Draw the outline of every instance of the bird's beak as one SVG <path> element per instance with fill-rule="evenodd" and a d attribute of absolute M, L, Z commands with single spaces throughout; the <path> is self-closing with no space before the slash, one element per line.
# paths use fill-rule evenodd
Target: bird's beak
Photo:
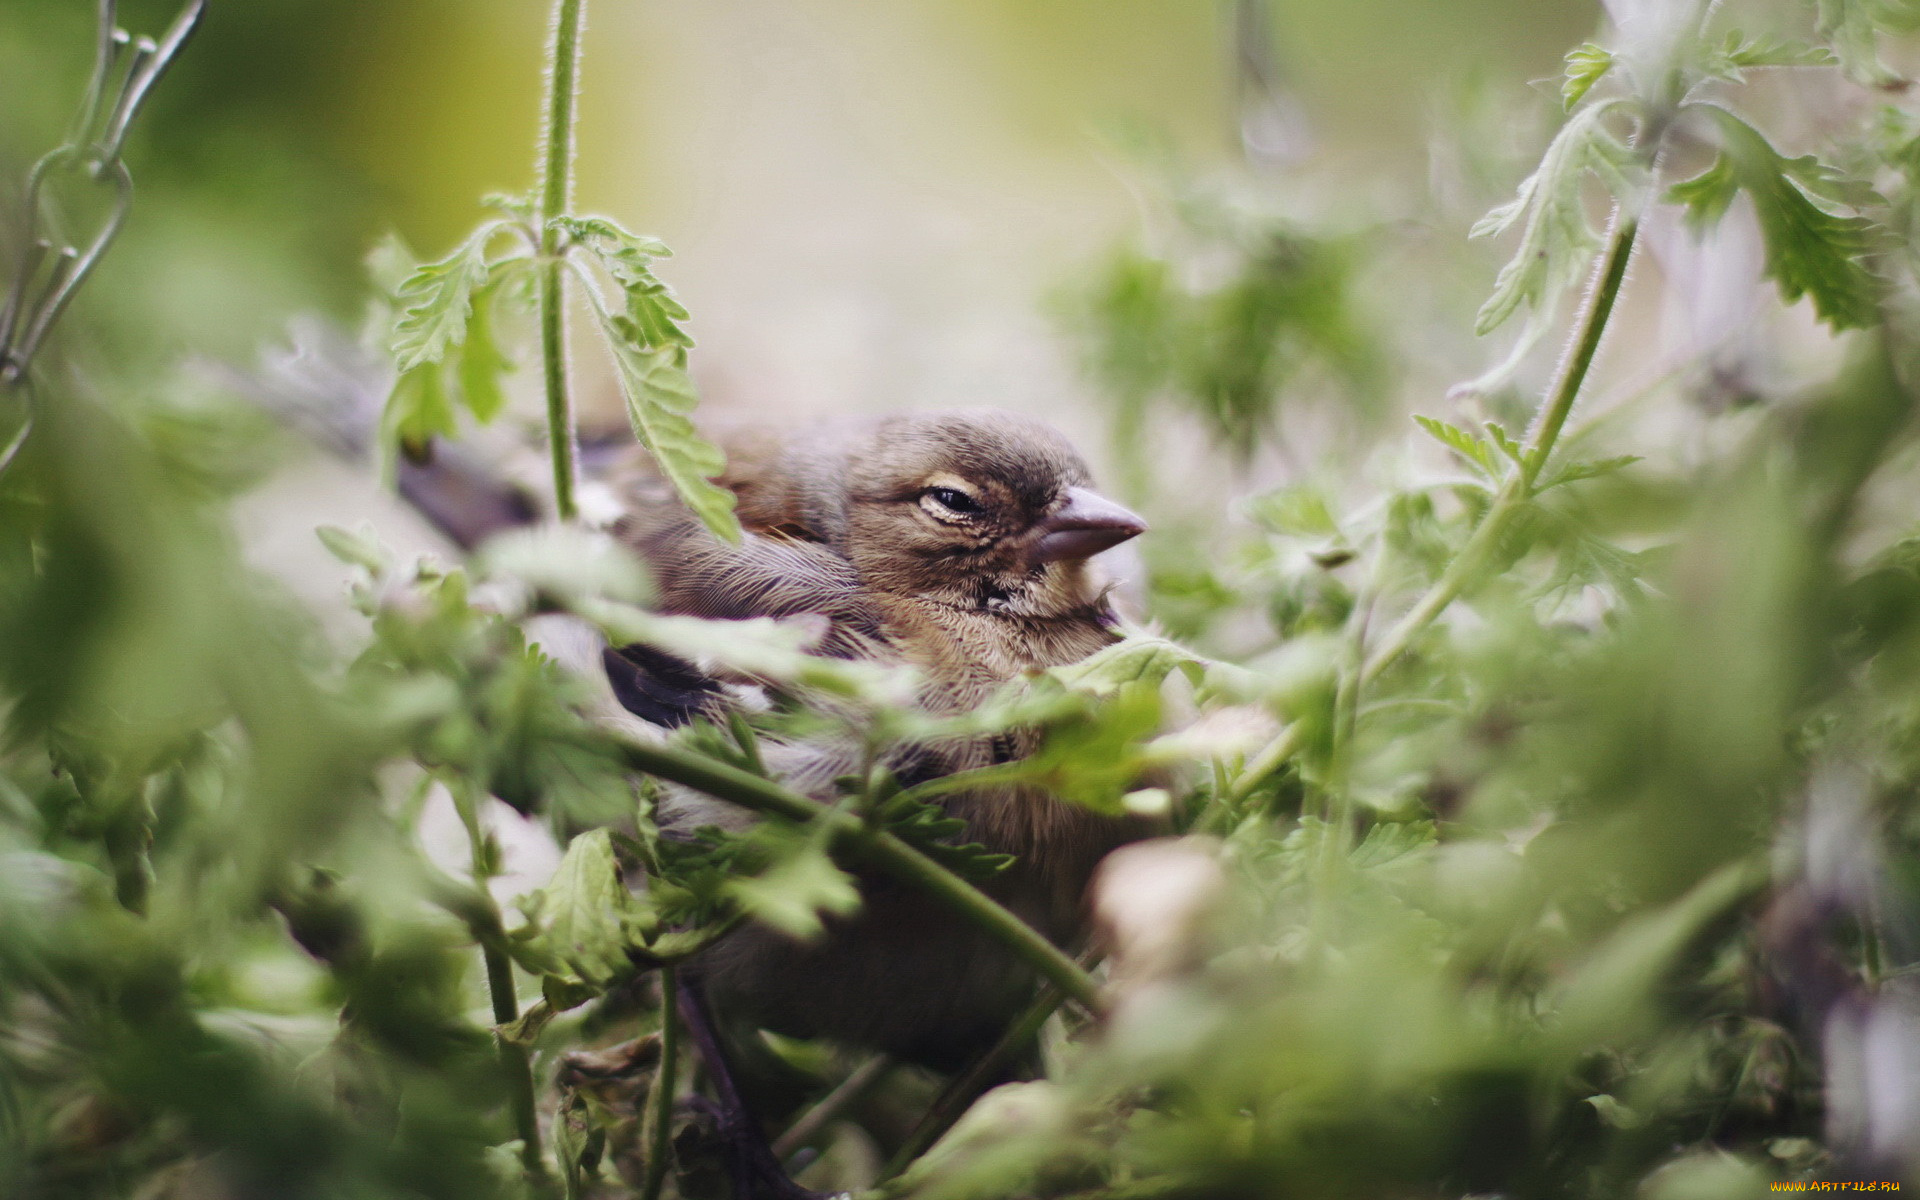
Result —
<path fill-rule="evenodd" d="M 1062 504 L 1038 523 L 1039 536 L 1032 546 L 1031 556 L 1034 562 L 1076 561 L 1092 557 L 1146 531 L 1148 524 L 1135 513 L 1086 488 L 1072 487 L 1067 490 Z"/>

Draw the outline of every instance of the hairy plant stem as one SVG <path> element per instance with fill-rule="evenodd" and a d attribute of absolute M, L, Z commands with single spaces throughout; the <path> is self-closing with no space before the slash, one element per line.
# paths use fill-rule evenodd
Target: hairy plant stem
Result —
<path fill-rule="evenodd" d="M 563 522 L 577 515 L 574 494 L 576 460 L 572 410 L 567 381 L 567 341 L 561 236 L 555 222 L 568 212 L 571 202 L 578 71 L 585 0 L 557 0 L 550 46 L 545 131 L 540 172 L 539 219 L 539 324 L 556 513 Z"/>
<path fill-rule="evenodd" d="M 1478 584 L 1515 520 L 1534 496 L 1536 484 L 1553 451 L 1595 359 L 1624 280 L 1637 237 L 1639 217 L 1615 210 L 1596 278 L 1579 319 L 1578 332 L 1560 366 L 1552 389 L 1521 455 L 1522 463 L 1503 487 L 1469 540 L 1431 587 L 1362 662 L 1351 685 L 1352 699 L 1402 656 L 1414 642 L 1461 594 Z M 1283 731 L 1249 763 L 1232 784 L 1227 799 L 1237 802 L 1243 800 L 1298 752 L 1305 730 L 1297 720 Z"/>
<path fill-rule="evenodd" d="M 761 813 L 825 828 L 835 847 L 927 893 L 999 941 L 1066 994 L 1097 1012 L 1102 1006 L 1097 982 L 1068 956 L 1007 909 L 896 836 L 873 828 L 849 811 L 829 807 L 738 768 L 671 746 L 625 740 L 620 744 L 629 767 Z"/>
<path fill-rule="evenodd" d="M 661 965 L 659 978 L 662 1000 L 660 1035 L 660 1060 L 648 1098 L 645 1134 L 646 1156 L 640 1200 L 658 1200 L 665 1182 L 671 1157 L 672 1120 L 676 1086 L 676 1072 L 680 1035 L 679 1026 L 677 969 L 671 964 Z"/>

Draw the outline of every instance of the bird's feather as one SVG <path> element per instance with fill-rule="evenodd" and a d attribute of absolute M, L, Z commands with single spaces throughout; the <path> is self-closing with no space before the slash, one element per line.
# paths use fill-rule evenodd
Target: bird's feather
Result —
<path fill-rule="evenodd" d="M 723 618 L 816 614 L 828 622 L 820 653 L 911 665 L 923 680 L 920 704 L 935 714 L 968 711 L 1012 679 L 1081 659 L 1116 640 L 1104 590 L 1083 561 L 1042 561 L 1030 549 L 1069 491 L 1088 484 L 1086 468 L 1061 436 L 1031 419 L 1000 413 L 941 413 L 780 438 L 762 434 L 726 442 L 732 459 L 724 481 L 738 494 L 746 537 L 739 546 L 719 541 L 644 478 L 628 487 L 634 510 L 617 531 L 652 567 L 664 611 Z M 829 918 L 826 938 L 807 944 L 758 925 L 744 928 L 703 955 L 696 972 L 715 1009 L 727 1016 L 794 1036 L 826 1036 L 937 1066 L 954 1066 L 996 1036 L 1033 983 L 1030 972 L 996 943 L 926 898 L 882 878 L 862 878 L 863 909 L 849 918 Z M 1031 787 L 998 786 L 962 791 L 942 801 L 966 826 L 964 837 L 1017 860 L 988 890 L 1042 933 L 1063 945 L 1078 936 L 1083 887 L 1104 852 L 1149 830 L 1140 822 L 1104 817 Z M 1021 756 L 1037 748 L 1037 733 L 1015 732 L 893 748 L 886 764 L 908 780 L 935 778 Z M 818 798 L 831 798 L 835 779 L 861 769 L 865 748 L 850 736 L 764 747 L 770 773 Z M 627 653 L 608 658 L 622 696 L 669 717 L 711 705 L 713 693 L 669 663 Z M 670 790 L 661 807 L 668 825 L 742 824 L 746 815 L 710 799 Z M 979 511 L 952 511 L 937 497 L 956 491 Z"/>

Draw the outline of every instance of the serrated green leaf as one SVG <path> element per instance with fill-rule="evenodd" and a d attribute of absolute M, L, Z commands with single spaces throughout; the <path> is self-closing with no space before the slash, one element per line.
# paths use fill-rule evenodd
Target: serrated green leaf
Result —
<path fill-rule="evenodd" d="M 1642 456 L 1627 455 L 1598 460 L 1578 461 L 1563 465 L 1534 488 L 1536 494 L 1563 485 L 1612 473 L 1643 460 Z"/>
<path fill-rule="evenodd" d="M 1484 423 L 1484 427 L 1487 431 L 1492 444 L 1517 466 L 1525 466 L 1525 458 L 1523 449 L 1507 432 L 1503 426 L 1496 422 L 1489 421 Z"/>
<path fill-rule="evenodd" d="M 1358 845 L 1350 852 L 1349 861 L 1358 869 L 1378 868 L 1438 844 L 1434 822 L 1427 820 L 1405 822 L 1382 821 L 1372 825 Z"/>
<path fill-rule="evenodd" d="M 944 866 L 972 882 L 983 883 L 1001 873 L 1015 861 L 1014 856 L 989 851 L 982 844 L 957 840 L 966 832 L 966 824 L 936 805 L 899 791 L 882 803 L 876 814 L 882 827 L 915 847 Z"/>
<path fill-rule="evenodd" d="M 1641 593 L 1642 562 L 1639 557 L 1603 539 L 1576 530 L 1565 536 L 1558 550 L 1555 572 L 1541 589 L 1543 595 L 1566 594 L 1588 586 L 1604 586 L 1623 598 Z"/>
<path fill-rule="evenodd" d="M 652 259 L 670 256 L 671 252 L 660 240 L 632 233 L 609 219 L 597 217 L 566 217 L 555 223 L 573 247 L 580 249 L 601 266 L 620 289 L 625 302 L 626 319 L 632 323 L 643 346 L 655 350 L 671 347 L 690 348 L 696 343 L 679 324 L 690 316 L 652 271 Z"/>
<path fill-rule="evenodd" d="M 598 216 L 560 216 L 551 225 L 575 244 L 596 248 L 596 252 L 620 254 L 630 253 L 652 258 L 671 257 L 673 252 L 659 239 L 631 232 L 612 219 Z"/>
<path fill-rule="evenodd" d="M 1698 234 L 1717 226 L 1740 189 L 1733 167 L 1725 155 L 1721 155 L 1700 175 L 1674 184 L 1668 191 L 1667 201 L 1685 206 L 1687 224 Z"/>
<path fill-rule="evenodd" d="M 813 940 L 825 933 L 821 913 L 848 916 L 859 909 L 860 897 L 851 877 L 834 865 L 817 840 L 810 839 L 792 846 L 765 870 L 754 876 L 731 880 L 723 889 L 750 917 L 798 939 Z"/>
<path fill-rule="evenodd" d="M 1520 185 L 1515 200 L 1492 211 L 1470 231 L 1473 237 L 1496 236 L 1524 220 L 1520 246 L 1496 278 L 1493 292 L 1476 316 L 1475 333 L 1485 335 L 1509 319 L 1524 303 L 1539 304 L 1548 292 L 1570 285 L 1584 274 L 1600 239 L 1589 223 L 1581 194 L 1582 181 L 1590 174 L 1597 176 L 1615 197 L 1626 195 L 1639 168 L 1633 150 L 1608 130 L 1603 119 L 1623 101 L 1616 100 L 1584 107 L 1571 118 L 1549 146 L 1538 169 Z"/>
<path fill-rule="evenodd" d="M 463 340 L 472 314 L 474 294 L 486 285 L 491 269 L 486 253 L 488 244 L 502 226 L 498 221 L 484 224 L 444 259 L 417 267 L 396 293 L 398 313 L 390 343 L 397 369 L 404 374 L 424 364 L 441 362 Z"/>
<path fill-rule="evenodd" d="M 701 437 L 687 416 L 698 404 L 697 394 L 684 367 L 684 347 L 673 346 L 652 350 L 628 318 L 609 314 L 597 301 L 593 306 L 616 362 L 633 431 L 687 506 L 717 536 L 737 544 L 743 535 L 734 512 L 735 494 L 711 481 L 725 469 L 725 457 L 719 449 Z"/>
<path fill-rule="evenodd" d="M 1700 68 L 1711 77 L 1739 80 L 1745 69 L 1767 67 L 1813 67 L 1835 65 L 1840 61 L 1831 50 L 1801 41 L 1763 38 L 1750 40 L 1738 31 L 1729 31 L 1723 43 L 1705 52 Z"/>
<path fill-rule="evenodd" d="M 1864 202 L 1871 193 L 1862 185 L 1848 181 L 1812 157 L 1788 159 L 1778 153 L 1762 134 L 1733 112 L 1715 104 L 1696 105 L 1714 120 L 1723 153 L 1713 169 L 1676 189 L 1697 224 L 1724 212 L 1733 186 L 1746 191 L 1753 203 L 1766 248 L 1766 270 L 1788 303 L 1809 296 L 1819 318 L 1837 330 L 1870 326 L 1878 319 L 1881 286 L 1862 260 L 1871 247 L 1872 224 L 1861 217 L 1835 214 L 1813 200 L 1843 204 Z"/>
<path fill-rule="evenodd" d="M 1566 67 L 1562 87 L 1563 106 L 1570 112 L 1598 81 L 1610 71 L 1616 60 L 1608 49 L 1588 41 L 1568 52 L 1565 58 Z"/>
<path fill-rule="evenodd" d="M 1491 479 L 1497 480 L 1502 475 L 1497 461 L 1487 444 L 1477 437 L 1446 422 L 1416 413 L 1413 419 L 1426 432 L 1461 457 L 1470 465 Z"/>
<path fill-rule="evenodd" d="M 516 956 L 542 972 L 602 987 L 630 971 L 629 946 L 643 943 L 656 924 L 650 905 L 626 889 L 608 829 L 597 829 L 575 836 L 549 884 L 520 903 L 537 928 L 531 937 L 522 938 Z"/>

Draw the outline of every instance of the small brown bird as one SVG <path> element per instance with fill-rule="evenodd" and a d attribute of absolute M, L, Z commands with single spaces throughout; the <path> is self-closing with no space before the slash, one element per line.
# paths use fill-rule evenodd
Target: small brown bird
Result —
<path fill-rule="evenodd" d="M 710 536 L 685 510 L 645 494 L 617 531 L 652 565 L 665 611 L 726 618 L 817 614 L 829 622 L 821 653 L 912 665 L 925 680 L 920 701 L 932 713 L 963 712 L 1022 674 L 1076 661 L 1116 640 L 1106 589 L 1087 560 L 1145 531 L 1141 518 L 1092 491 L 1086 465 L 1057 431 L 1030 418 L 994 410 L 891 417 L 863 427 L 836 427 L 784 440 L 763 437 L 732 442 L 726 483 L 737 494 L 747 542 L 735 547 Z M 723 1020 L 801 1037 L 824 1037 L 942 1069 L 954 1069 L 989 1046 L 1031 992 L 1034 978 L 1011 955 L 937 904 L 885 878 L 862 878 L 863 908 L 849 919 L 829 919 L 825 938 L 808 944 L 761 926 L 746 927 L 702 956 L 692 972 L 697 999 Z M 1106 818 L 1025 786 L 1000 786 L 964 792 L 943 802 L 972 839 L 1018 860 L 988 890 L 1043 934 L 1065 945 L 1081 933 L 1083 891 L 1105 852 L 1148 831 L 1140 822 Z M 607 655 L 609 675 L 626 707 L 661 725 L 682 724 L 711 699 L 698 677 L 642 647 Z M 908 783 L 1015 758 L 1034 749 L 1031 734 L 907 747 L 889 764 Z M 823 798 L 859 764 L 858 746 L 768 746 L 767 766 L 790 785 Z M 744 825 L 746 814 L 688 792 L 662 804 L 669 826 Z M 777 1195 L 780 1186 L 763 1178 L 740 1194 Z"/>

